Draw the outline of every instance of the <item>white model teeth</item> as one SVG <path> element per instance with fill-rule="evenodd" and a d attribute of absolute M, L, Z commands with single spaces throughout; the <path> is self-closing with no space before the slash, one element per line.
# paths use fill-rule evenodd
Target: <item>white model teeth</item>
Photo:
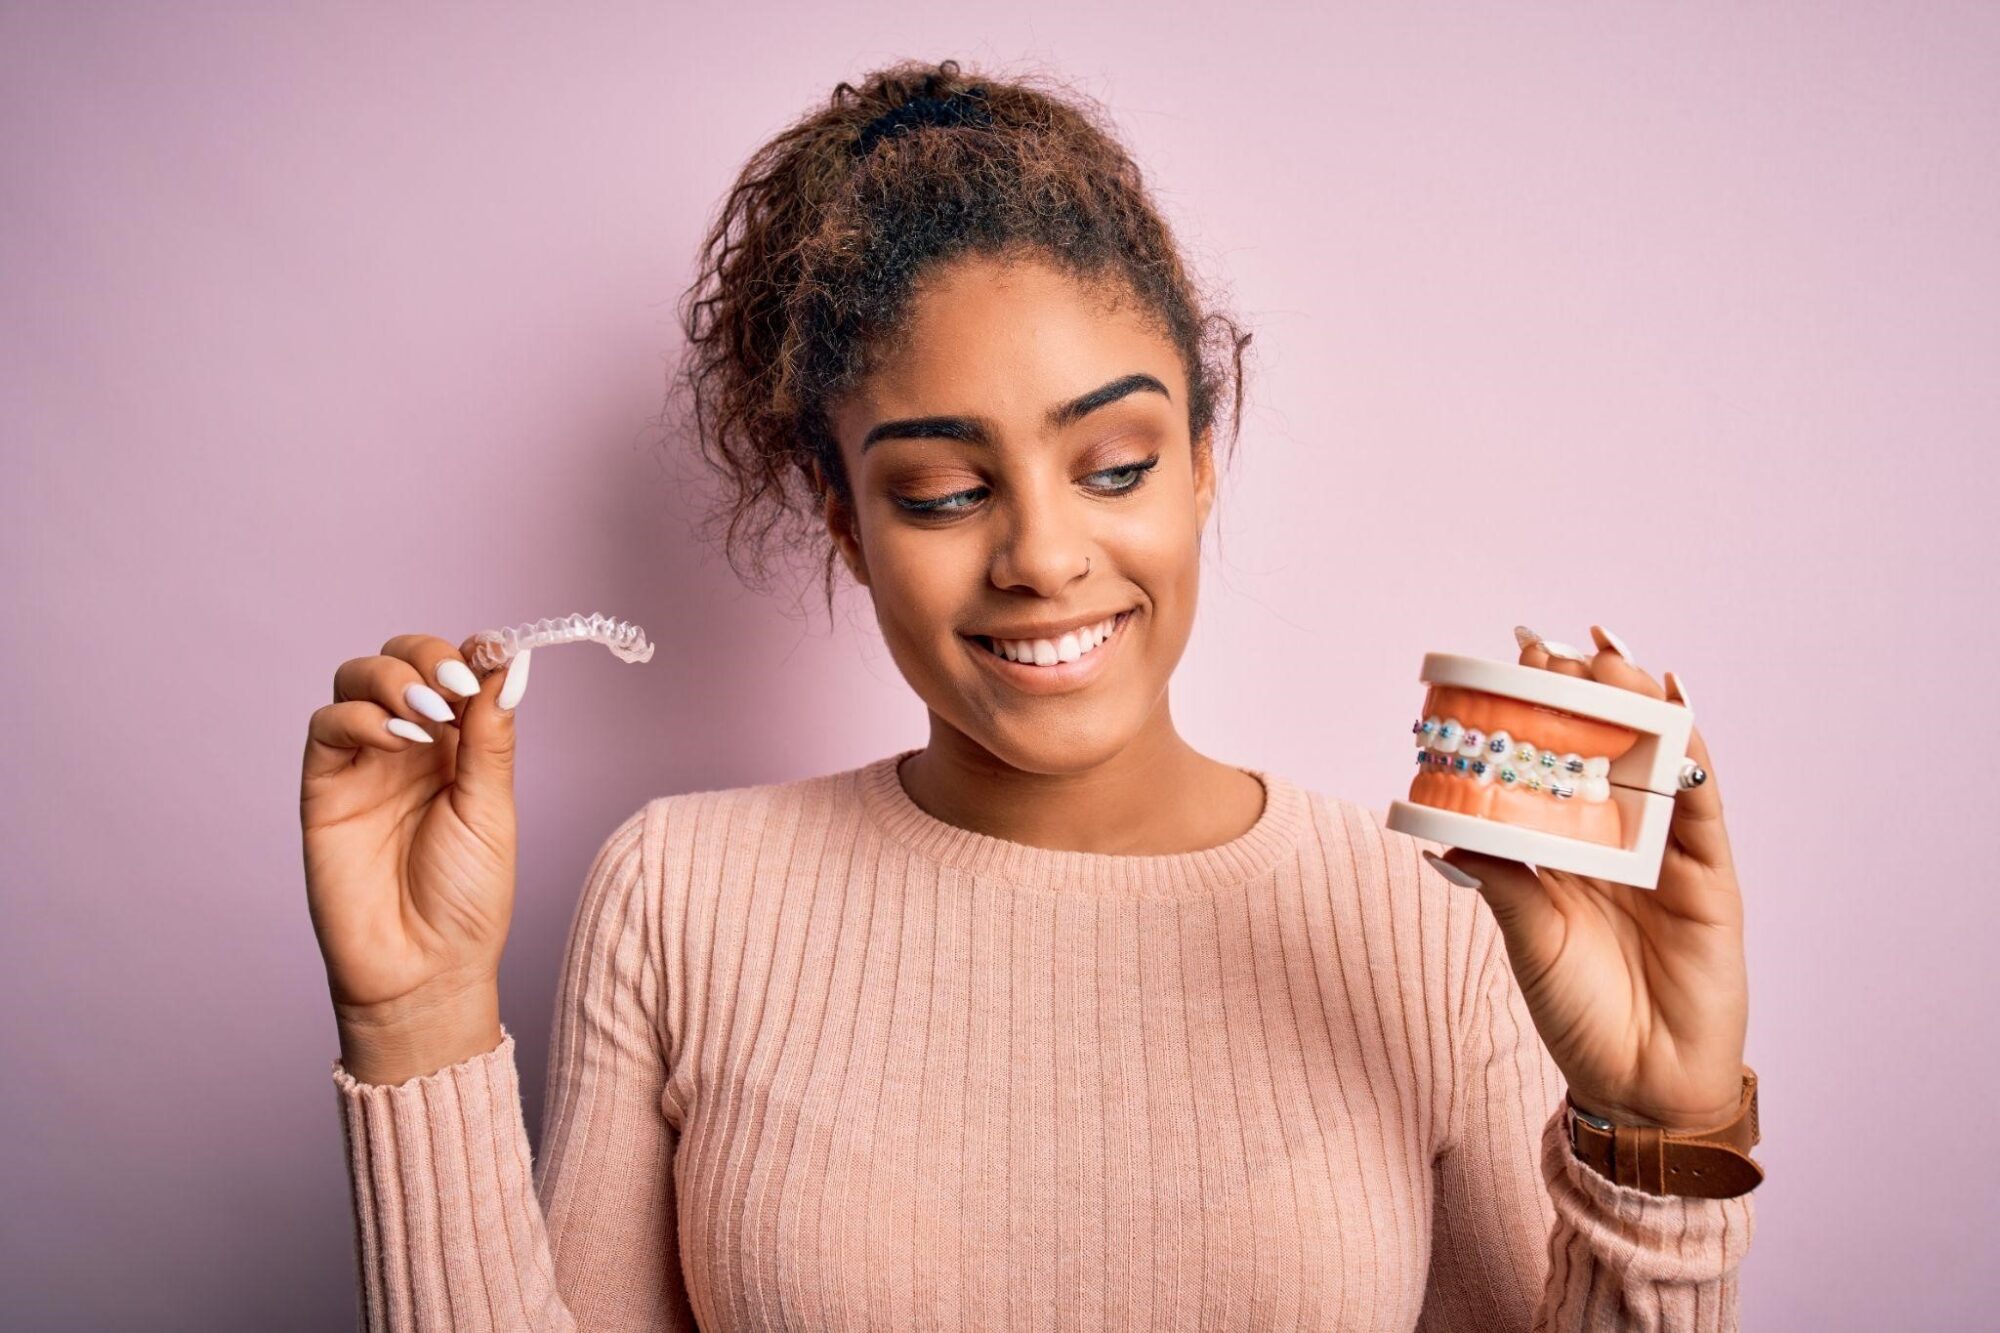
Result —
<path fill-rule="evenodd" d="M 1464 725 L 1458 718 L 1429 715 L 1414 722 L 1411 729 L 1418 750 L 1417 763 L 1428 771 L 1465 777 L 1481 788 L 1496 783 L 1503 788 L 1550 795 L 1557 800 L 1581 799 L 1585 803 L 1602 803 L 1610 798 L 1608 776 L 1611 760 L 1605 756 L 1584 756 L 1574 752 L 1557 752 L 1514 737 L 1504 730 L 1486 734 Z"/>
<path fill-rule="evenodd" d="M 1114 616 L 1095 625 L 1064 633 L 1059 639 L 1018 640 L 986 639 L 995 652 L 1007 660 L 1043 666 L 1072 662 L 1089 653 L 1108 639 L 1117 627 L 1118 617 Z"/>

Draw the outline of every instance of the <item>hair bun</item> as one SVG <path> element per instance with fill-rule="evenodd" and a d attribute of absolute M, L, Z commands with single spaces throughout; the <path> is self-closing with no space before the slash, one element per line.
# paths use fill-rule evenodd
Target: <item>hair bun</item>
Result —
<path fill-rule="evenodd" d="M 856 157 L 864 156 L 882 139 L 921 125 L 948 127 L 969 126 L 984 128 L 991 124 L 991 111 L 986 101 L 984 84 L 976 84 L 943 97 L 927 91 L 877 117 L 862 128 L 857 138 L 850 146 L 850 153 Z"/>

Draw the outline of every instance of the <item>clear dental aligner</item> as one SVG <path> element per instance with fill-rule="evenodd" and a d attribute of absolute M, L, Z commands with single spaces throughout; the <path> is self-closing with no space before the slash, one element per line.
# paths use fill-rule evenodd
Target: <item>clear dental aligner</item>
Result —
<path fill-rule="evenodd" d="M 1557 752 L 1514 739 L 1504 730 L 1488 735 L 1460 723 L 1457 718 L 1431 716 L 1412 723 L 1419 766 L 1438 773 L 1458 775 L 1482 787 L 1498 783 L 1504 788 L 1531 793 L 1544 793 L 1559 801 L 1578 797 L 1591 804 L 1609 800 L 1609 757 Z"/>
<path fill-rule="evenodd" d="M 604 644 L 615 656 L 628 663 L 645 663 L 655 651 L 642 628 L 631 622 L 614 620 L 595 612 L 588 616 L 578 613 L 562 618 L 542 619 L 531 624 L 486 631 L 475 634 L 469 660 L 474 669 L 483 672 L 498 669 L 524 650 L 548 645 L 586 641 Z"/>

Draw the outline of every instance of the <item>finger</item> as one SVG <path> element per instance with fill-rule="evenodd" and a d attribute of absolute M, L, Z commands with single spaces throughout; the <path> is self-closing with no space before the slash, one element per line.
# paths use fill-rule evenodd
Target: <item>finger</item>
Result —
<path fill-rule="evenodd" d="M 374 701 L 390 713 L 415 724 L 435 736 L 437 727 L 456 724 L 457 718 L 450 701 L 424 682 L 417 667 L 402 656 L 379 655 L 348 659 L 337 668 L 334 683 L 334 702 L 362 699 Z"/>
<path fill-rule="evenodd" d="M 1731 863 L 1719 784 L 1705 740 L 1697 729 L 1690 729 L 1687 754 L 1707 775 L 1699 786 L 1676 790 L 1673 818 L 1669 827 L 1669 841 L 1701 865 L 1711 869 L 1725 868 Z M 1677 674 L 1670 671 L 1667 675 L 1669 701 L 1689 706 Z"/>
<path fill-rule="evenodd" d="M 1599 625 L 1591 625 L 1591 633 L 1600 650 L 1591 660 L 1591 675 L 1598 682 L 1629 690 L 1654 699 L 1665 699 L 1666 690 L 1648 674 L 1629 659 L 1623 641 Z"/>
<path fill-rule="evenodd" d="M 1536 631 L 1526 626 L 1516 626 L 1514 633 L 1520 649 L 1519 661 L 1521 665 L 1542 668 L 1561 674 L 1584 678 L 1589 678 L 1589 659 L 1572 647 L 1557 641 L 1546 640 Z"/>
<path fill-rule="evenodd" d="M 1564 929 L 1561 916 L 1540 877 L 1524 863 L 1454 848 L 1437 857 L 1427 851 L 1425 859 L 1451 867 L 1477 883 L 1471 886 L 1486 900 L 1509 946 L 1510 954 L 1517 959 L 1543 962 L 1553 957 L 1561 945 Z M 1460 882 L 1440 869 L 1449 882 Z"/>
<path fill-rule="evenodd" d="M 426 684 L 434 686 L 448 699 L 467 699 L 479 692 L 479 677 L 460 650 L 441 637 L 425 634 L 405 634 L 392 637 L 381 647 L 382 654 L 401 658 L 409 662 Z"/>
<path fill-rule="evenodd" d="M 365 747 L 394 753 L 405 751 L 430 742 L 426 733 L 423 740 L 390 730 L 390 722 L 403 722 L 406 727 L 411 725 L 370 700 L 358 699 L 323 705 L 310 716 L 303 772 L 305 779 L 329 776 L 349 767 Z"/>
<path fill-rule="evenodd" d="M 455 783 L 458 792 L 490 809 L 499 809 L 511 804 L 516 750 L 516 710 L 524 696 L 532 662 L 532 650 L 523 650 L 514 655 L 504 668 L 487 673 L 476 696 L 467 703 L 460 736 Z"/>

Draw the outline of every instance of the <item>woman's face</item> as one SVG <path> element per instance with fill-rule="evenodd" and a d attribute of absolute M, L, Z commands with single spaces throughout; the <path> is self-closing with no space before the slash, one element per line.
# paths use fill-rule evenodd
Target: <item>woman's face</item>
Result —
<path fill-rule="evenodd" d="M 1043 263 L 970 258 L 949 265 L 919 287 L 898 345 L 831 414 L 856 502 L 851 515 L 829 498 L 826 520 L 849 568 L 870 593 L 891 656 L 935 717 L 1009 766 L 1037 773 L 1075 773 L 1106 762 L 1151 728 L 1168 727 L 1167 684 L 1187 642 L 1196 610 L 1200 536 L 1214 494 L 1209 452 L 1190 441 L 1186 377 L 1173 343 L 1136 302 L 1117 289 L 1087 286 Z M 1039 657 L 1073 655 L 1089 638 L 1063 645 L 1063 632 L 1128 613 L 1110 638 L 1072 661 L 1049 667 L 1008 661 L 991 651 L 992 640 L 1048 640 Z"/>

